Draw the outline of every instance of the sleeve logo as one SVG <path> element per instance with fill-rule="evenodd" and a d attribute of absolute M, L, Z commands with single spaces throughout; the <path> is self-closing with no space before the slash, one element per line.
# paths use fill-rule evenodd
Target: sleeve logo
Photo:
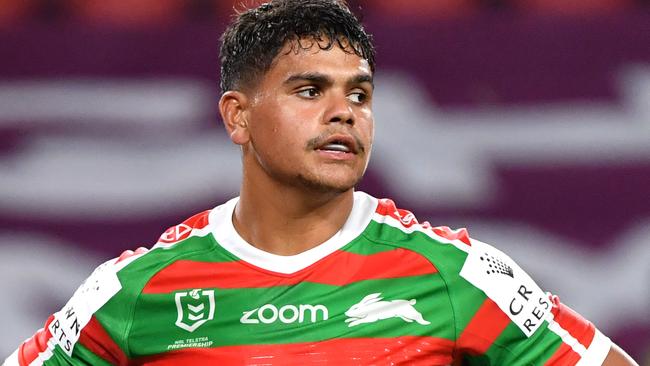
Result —
<path fill-rule="evenodd" d="M 506 255 L 489 245 L 473 239 L 472 245 L 461 271 L 459 275 L 481 290 L 498 305 L 501 310 L 510 318 L 527 337 L 531 336 L 542 324 L 548 318 L 551 305 L 547 295 L 519 266 Z"/>
<path fill-rule="evenodd" d="M 480 258 L 482 262 L 485 262 L 485 265 L 489 268 L 486 268 L 486 272 L 488 275 L 493 274 L 501 274 L 509 276 L 509 277 L 514 278 L 514 272 L 512 268 L 508 265 L 498 258 L 490 255 L 488 253 L 484 253 Z"/>
<path fill-rule="evenodd" d="M 177 320 L 175 325 L 189 332 L 193 332 L 206 322 L 214 318 L 215 306 L 214 290 L 205 290 L 195 289 L 188 292 L 179 292 L 175 294 L 175 300 L 177 311 Z"/>
<path fill-rule="evenodd" d="M 70 357 L 80 336 L 81 331 L 89 322 L 94 313 L 110 300 L 121 289 L 121 285 L 117 276 L 117 268 L 113 263 L 113 259 L 97 267 L 93 273 L 84 281 L 61 311 L 54 314 L 55 319 L 50 324 L 48 328 L 53 337 L 53 341 L 60 346 L 63 351 Z"/>

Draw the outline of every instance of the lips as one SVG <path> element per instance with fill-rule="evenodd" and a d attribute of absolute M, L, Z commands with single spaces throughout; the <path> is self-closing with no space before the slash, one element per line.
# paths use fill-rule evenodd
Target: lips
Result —
<path fill-rule="evenodd" d="M 327 151 L 349 153 L 357 154 L 358 150 L 358 146 L 354 138 L 348 135 L 337 134 L 329 137 L 315 148 L 319 150 Z"/>

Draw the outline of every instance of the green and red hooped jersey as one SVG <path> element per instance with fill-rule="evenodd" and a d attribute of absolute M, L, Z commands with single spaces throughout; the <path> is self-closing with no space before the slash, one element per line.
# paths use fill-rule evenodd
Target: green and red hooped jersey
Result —
<path fill-rule="evenodd" d="M 499 250 L 469 237 L 466 231 L 420 224 L 410 212 L 396 208 L 393 202 L 356 191 L 352 213 L 341 230 L 325 243 L 295 256 L 279 256 L 262 251 L 246 243 L 234 230 L 231 218 L 237 199 L 196 215 L 165 232 L 153 248 L 128 252 L 99 266 L 60 311 L 51 316 L 43 327 L 5 361 L 7 365 L 305 365 L 310 364 L 363 365 L 403 364 L 416 365 L 601 365 L 612 343 L 591 324 L 549 294 L 543 292 L 519 266 Z"/>

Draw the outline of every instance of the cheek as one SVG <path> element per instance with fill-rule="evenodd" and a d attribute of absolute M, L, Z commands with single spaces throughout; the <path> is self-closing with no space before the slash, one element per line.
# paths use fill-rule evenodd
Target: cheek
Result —
<path fill-rule="evenodd" d="M 266 102 L 257 106 L 252 115 L 249 128 L 255 142 L 259 144 L 267 144 L 277 138 L 276 135 L 281 132 L 281 125 L 286 118 L 284 115 L 279 103 L 275 101 L 266 101 Z"/>
<path fill-rule="evenodd" d="M 277 111 L 270 111 L 266 118 L 257 121 L 257 124 L 251 132 L 253 138 L 253 142 L 258 153 L 269 159 L 276 161 L 282 161 L 294 159 L 297 151 L 302 151 L 306 143 L 305 132 L 298 127 L 300 123 L 295 118 L 295 116 L 283 114 Z"/>
<path fill-rule="evenodd" d="M 272 111 L 273 119 L 268 121 L 272 126 L 269 131 L 279 140 L 286 143 L 291 143 L 295 146 L 297 143 L 302 148 L 308 140 L 318 135 L 319 133 L 318 113 L 312 108 L 307 108 L 299 103 L 287 103 L 282 105 L 278 105 L 276 109 Z"/>
<path fill-rule="evenodd" d="M 362 118 L 359 122 L 359 127 L 362 132 L 367 138 L 369 142 L 373 142 L 372 141 L 374 137 L 374 121 L 373 117 L 372 112 L 368 111 L 369 112 L 364 113 Z"/>

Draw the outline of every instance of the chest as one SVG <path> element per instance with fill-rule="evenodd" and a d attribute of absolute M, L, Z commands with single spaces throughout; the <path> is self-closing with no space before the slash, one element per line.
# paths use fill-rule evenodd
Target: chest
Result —
<path fill-rule="evenodd" d="M 142 294 L 136 307 L 129 337 L 129 344 L 132 354 L 137 355 L 140 364 L 162 365 L 172 361 L 176 364 L 181 361 L 194 364 L 267 364 L 298 365 L 323 363 L 340 365 L 355 364 L 407 364 L 446 365 L 450 363 L 454 336 L 450 304 L 443 281 L 437 274 L 410 275 L 333 283 L 319 280 L 309 273 L 295 277 L 259 273 L 248 283 L 242 283 L 241 278 L 223 279 L 229 286 L 209 285 L 202 276 L 189 273 L 184 276 L 182 288 L 172 291 Z M 215 276 L 232 276 L 226 272 L 211 274 Z"/>

